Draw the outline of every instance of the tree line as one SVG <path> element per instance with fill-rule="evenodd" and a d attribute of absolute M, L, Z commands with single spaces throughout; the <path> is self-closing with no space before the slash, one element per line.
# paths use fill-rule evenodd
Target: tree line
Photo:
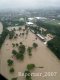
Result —
<path fill-rule="evenodd" d="M 0 47 L 1 49 L 2 45 L 4 42 L 9 32 L 7 29 L 4 29 L 1 35 L 0 36 Z"/>

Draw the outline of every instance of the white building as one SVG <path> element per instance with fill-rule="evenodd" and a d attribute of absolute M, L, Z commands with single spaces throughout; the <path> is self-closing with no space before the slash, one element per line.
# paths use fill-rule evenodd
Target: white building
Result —
<path fill-rule="evenodd" d="M 31 22 L 26 22 L 26 25 L 29 26 L 33 26 L 35 24 Z"/>
<path fill-rule="evenodd" d="M 42 17 L 35 17 L 35 19 L 40 20 L 38 19 L 42 20 L 46 20 L 48 18 Z"/>
<path fill-rule="evenodd" d="M 34 18 L 28 18 L 29 23 L 30 22 L 34 20 Z"/>

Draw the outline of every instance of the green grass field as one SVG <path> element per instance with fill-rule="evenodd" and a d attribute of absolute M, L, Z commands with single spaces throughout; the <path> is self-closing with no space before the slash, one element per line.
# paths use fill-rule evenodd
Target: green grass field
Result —
<path fill-rule="evenodd" d="M 60 26 L 60 23 L 59 25 L 60 21 L 60 20 L 52 20 L 54 19 L 50 20 L 48 19 L 43 22 L 53 25 Z"/>

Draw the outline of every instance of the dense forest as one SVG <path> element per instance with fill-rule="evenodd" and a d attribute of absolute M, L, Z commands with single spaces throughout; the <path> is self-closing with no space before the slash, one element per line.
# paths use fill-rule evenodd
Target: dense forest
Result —
<path fill-rule="evenodd" d="M 48 44 L 47 42 L 49 48 L 54 52 L 56 56 L 60 59 L 60 37 L 55 37 L 55 38 L 49 41 L 48 40 Z"/>
<path fill-rule="evenodd" d="M 40 27 L 46 28 L 48 33 L 50 33 L 54 35 L 60 36 L 60 25 L 55 25 L 43 22 L 44 21 L 37 21 L 36 24 Z"/>

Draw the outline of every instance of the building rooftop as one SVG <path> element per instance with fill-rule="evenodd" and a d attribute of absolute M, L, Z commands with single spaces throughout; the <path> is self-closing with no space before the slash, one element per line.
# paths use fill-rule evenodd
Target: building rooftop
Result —
<path fill-rule="evenodd" d="M 43 38 L 40 34 L 37 34 L 37 36 L 44 40 L 44 36 Z"/>
<path fill-rule="evenodd" d="M 31 25 L 35 24 L 31 22 L 26 22 L 26 24 Z"/>

